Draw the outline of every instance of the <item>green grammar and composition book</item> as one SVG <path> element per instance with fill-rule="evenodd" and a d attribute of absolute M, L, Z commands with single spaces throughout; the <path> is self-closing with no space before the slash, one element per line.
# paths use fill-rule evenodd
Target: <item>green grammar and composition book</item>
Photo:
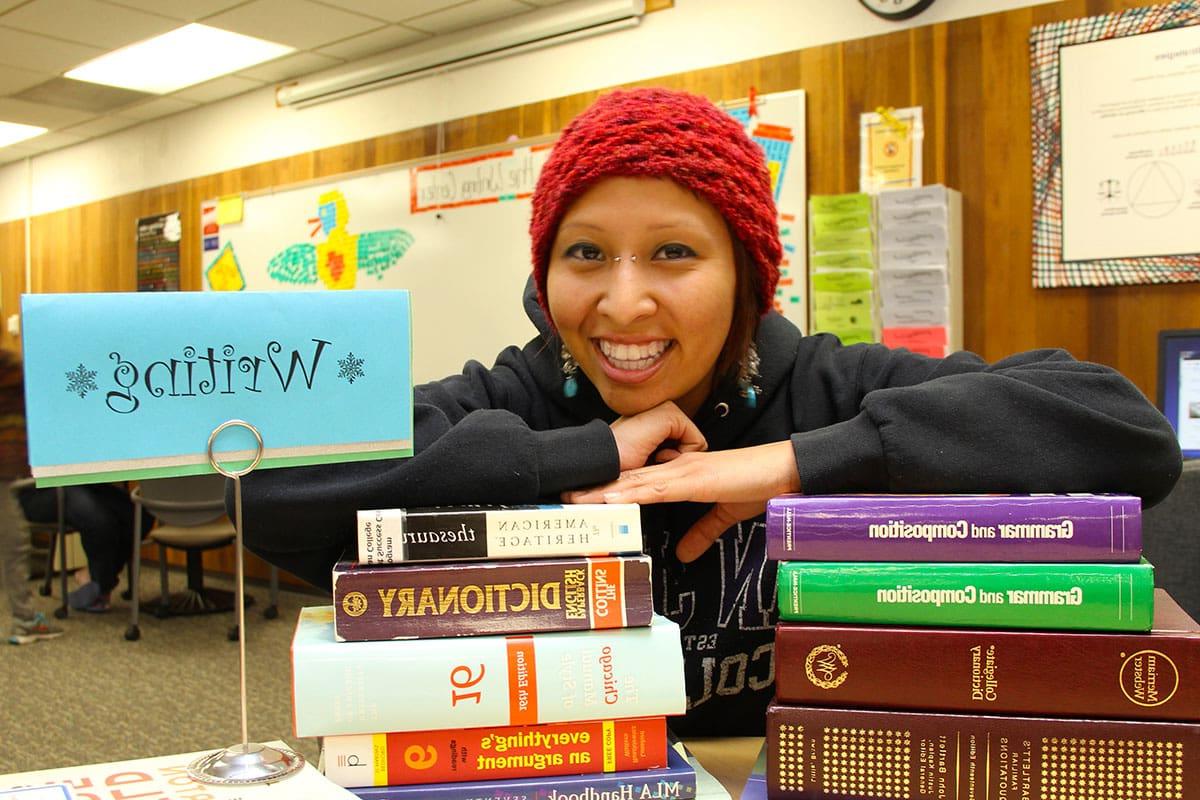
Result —
<path fill-rule="evenodd" d="M 994 628 L 1018 628 L 1150 631 L 1153 608 L 1153 567 L 1144 559 L 1135 564 L 911 563 L 780 562 L 777 581 L 780 620 Z"/>

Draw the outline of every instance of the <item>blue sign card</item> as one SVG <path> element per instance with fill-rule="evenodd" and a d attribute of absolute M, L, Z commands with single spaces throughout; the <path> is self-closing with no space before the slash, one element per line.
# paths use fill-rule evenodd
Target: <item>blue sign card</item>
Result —
<path fill-rule="evenodd" d="M 22 296 L 26 405 L 31 468 L 39 486 L 212 473 L 207 444 L 214 429 L 236 418 L 255 426 L 263 438 L 262 468 L 412 456 L 411 316 L 408 291 L 356 291 L 352 292 L 142 293 L 45 294 Z M 231 425 L 214 440 L 214 455 L 221 467 L 232 470 L 248 466 L 258 447 L 251 430 Z"/>

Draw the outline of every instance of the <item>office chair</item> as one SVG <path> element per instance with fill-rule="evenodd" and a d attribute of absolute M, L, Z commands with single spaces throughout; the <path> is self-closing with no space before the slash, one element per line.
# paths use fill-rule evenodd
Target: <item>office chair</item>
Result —
<path fill-rule="evenodd" d="M 234 544 L 236 537 L 235 529 L 225 514 L 224 495 L 224 477 L 218 474 L 144 480 L 130 495 L 135 507 L 131 586 L 139 587 L 141 543 L 155 543 L 159 548 L 161 595 L 153 613 L 161 619 L 171 616 L 232 611 L 235 603 L 235 592 L 203 586 L 202 552 Z M 187 589 L 173 594 L 169 592 L 166 552 L 168 547 L 186 552 Z M 269 619 L 277 616 L 278 588 L 278 571 L 273 565 L 270 574 L 270 603 L 263 615 Z M 139 604 L 136 594 L 131 605 L 131 623 L 124 636 L 128 641 L 140 639 Z M 142 508 L 155 517 L 156 525 L 142 542 Z M 230 639 L 237 639 L 235 627 L 230 633 Z M 247 596 L 244 600 L 248 606 L 254 600 Z"/>
<path fill-rule="evenodd" d="M 66 535 L 75 531 L 68 529 L 65 522 L 65 496 L 63 487 L 55 487 L 57 506 L 56 520 L 52 522 L 35 522 L 28 519 L 25 515 L 19 500 L 20 493 L 25 490 L 35 488 L 34 478 L 25 478 L 12 481 L 9 485 L 10 501 L 12 505 L 12 518 L 17 521 L 25 536 L 31 536 L 36 533 L 47 535 L 49 541 L 42 585 L 38 588 L 41 596 L 50 596 L 54 571 L 52 566 L 56 550 L 60 554 L 61 606 L 53 611 L 55 618 L 64 619 L 69 615 L 68 598 L 68 581 Z"/>

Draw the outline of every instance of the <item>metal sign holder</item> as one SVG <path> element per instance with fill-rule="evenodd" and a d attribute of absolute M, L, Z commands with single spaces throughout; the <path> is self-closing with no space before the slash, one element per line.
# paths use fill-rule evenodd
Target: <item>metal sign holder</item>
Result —
<path fill-rule="evenodd" d="M 234 509 L 236 576 L 236 606 L 239 648 L 241 716 L 242 739 L 240 743 L 196 759 L 188 767 L 188 776 L 200 783 L 218 785 L 252 785 L 276 782 L 297 773 L 305 763 L 303 756 L 290 750 L 248 742 L 246 661 L 245 646 L 246 635 L 245 616 L 241 477 L 253 471 L 261 461 L 264 448 L 262 436 L 255 426 L 242 420 L 232 419 L 223 423 L 213 430 L 208 439 L 207 450 L 209 463 L 215 471 L 234 481 Z M 238 470 L 228 469 L 219 464 L 214 453 L 214 444 L 220 433 L 231 427 L 240 427 L 250 431 L 256 441 L 255 455 L 248 466 Z"/>

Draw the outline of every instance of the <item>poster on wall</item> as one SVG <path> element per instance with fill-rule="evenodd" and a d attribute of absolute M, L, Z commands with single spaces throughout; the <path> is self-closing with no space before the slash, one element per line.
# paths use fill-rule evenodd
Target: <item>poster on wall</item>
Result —
<path fill-rule="evenodd" d="M 1192 0 L 1035 27 L 1031 40 L 1033 95 L 1034 217 L 1034 283 L 1036 287 L 1095 286 L 1200 281 L 1200 90 L 1200 3 Z"/>
<path fill-rule="evenodd" d="M 181 225 L 180 215 L 178 211 L 141 218 L 137 220 L 137 291 L 177 291 L 179 287 L 179 276 Z"/>
<path fill-rule="evenodd" d="M 923 110 L 921 106 L 896 109 L 881 108 L 860 115 L 860 192 L 871 194 L 889 190 L 917 188 L 923 186 Z"/>
<path fill-rule="evenodd" d="M 408 289 L 413 303 L 413 376 L 418 383 L 457 373 L 471 358 L 489 364 L 505 346 L 528 342 L 536 333 L 520 301 L 530 272 L 529 201 L 554 140 L 552 136 L 471 152 L 457 153 L 238 197 L 237 214 L 226 211 L 228 197 L 201 202 L 200 226 L 203 288 L 215 291 L 296 291 L 342 289 Z M 784 251 L 775 306 L 804 330 L 807 310 L 806 288 L 804 92 L 756 96 L 752 114 L 749 100 L 723 106 L 764 149 L 771 172 Z"/>

